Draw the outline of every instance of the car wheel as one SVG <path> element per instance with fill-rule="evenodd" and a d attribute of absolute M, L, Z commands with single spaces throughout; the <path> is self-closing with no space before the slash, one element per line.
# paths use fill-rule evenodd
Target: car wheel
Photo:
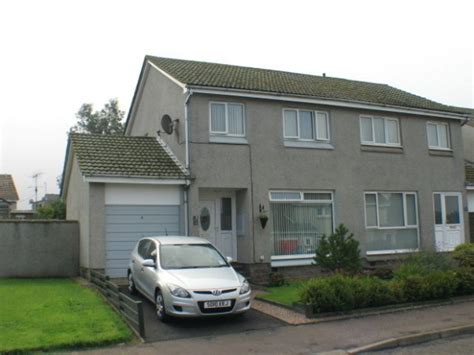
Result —
<path fill-rule="evenodd" d="M 137 293 L 137 289 L 136 289 L 132 273 L 130 272 L 128 275 L 128 289 L 131 294 L 135 294 Z"/>
<path fill-rule="evenodd" d="M 156 314 L 158 319 L 163 322 L 167 322 L 169 320 L 169 316 L 166 312 L 164 300 L 164 298 L 160 290 L 156 292 L 155 300 L 155 304 Z"/>

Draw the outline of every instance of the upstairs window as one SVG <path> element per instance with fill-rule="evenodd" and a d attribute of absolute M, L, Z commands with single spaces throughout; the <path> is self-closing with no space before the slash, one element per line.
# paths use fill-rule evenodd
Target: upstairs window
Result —
<path fill-rule="evenodd" d="M 327 112 L 295 109 L 283 109 L 284 127 L 284 138 L 289 139 L 305 141 L 314 141 L 329 142 L 329 121 Z"/>
<path fill-rule="evenodd" d="M 398 119 L 374 116 L 360 116 L 360 128 L 361 142 L 362 144 L 373 145 L 396 146 L 400 146 L 400 140 L 399 123 Z"/>
<path fill-rule="evenodd" d="M 244 105 L 236 103 L 216 102 L 212 102 L 210 105 L 210 134 L 233 136 L 240 137 L 245 137 L 245 120 Z"/>
<path fill-rule="evenodd" d="M 427 127 L 428 143 L 429 149 L 442 149 L 446 150 L 450 149 L 448 126 L 446 123 L 438 123 L 428 122 Z"/>

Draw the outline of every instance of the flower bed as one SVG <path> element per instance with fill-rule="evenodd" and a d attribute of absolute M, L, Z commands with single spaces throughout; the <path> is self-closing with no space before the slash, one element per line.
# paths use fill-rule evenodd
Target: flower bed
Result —
<path fill-rule="evenodd" d="M 269 293 L 259 297 L 275 302 L 279 302 L 285 305 L 305 305 L 308 314 L 316 314 L 338 312 L 347 312 L 358 309 L 389 306 L 447 299 L 456 296 L 474 295 L 474 244 L 466 244 L 457 248 L 453 255 L 419 253 L 410 257 L 398 266 L 393 272 L 392 278 L 387 280 L 374 276 L 348 275 L 336 273 L 326 277 L 312 279 L 300 284 L 269 288 Z"/>

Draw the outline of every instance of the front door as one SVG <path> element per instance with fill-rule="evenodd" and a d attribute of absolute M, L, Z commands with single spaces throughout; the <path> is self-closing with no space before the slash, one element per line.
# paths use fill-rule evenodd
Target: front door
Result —
<path fill-rule="evenodd" d="M 460 193 L 434 193 L 434 200 L 435 222 L 435 235 L 436 251 L 450 251 L 463 242 L 463 232 L 462 198 Z"/>
<path fill-rule="evenodd" d="M 236 260 L 236 231 L 235 222 L 236 218 L 235 209 L 235 200 L 232 194 L 220 193 L 214 193 L 211 198 L 207 195 L 205 200 L 201 200 L 200 205 L 199 227 L 200 231 L 200 236 L 207 239 L 215 245 L 221 252 L 225 256 L 229 256 Z"/>

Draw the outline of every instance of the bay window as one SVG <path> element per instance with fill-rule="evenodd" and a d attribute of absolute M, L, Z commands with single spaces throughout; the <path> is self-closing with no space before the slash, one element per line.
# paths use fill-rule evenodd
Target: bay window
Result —
<path fill-rule="evenodd" d="M 415 193 L 409 192 L 367 192 L 365 195 L 365 223 L 367 231 L 367 248 L 368 254 L 373 254 L 390 252 L 414 250 L 418 249 L 418 229 L 417 198 Z"/>
<path fill-rule="evenodd" d="M 329 236 L 333 231 L 333 192 L 311 192 L 289 191 L 272 191 L 270 194 L 270 208 L 272 225 L 273 251 L 273 256 L 288 255 L 295 255 L 314 254 L 317 246 L 321 238 L 324 234 Z"/>
<path fill-rule="evenodd" d="M 391 118 L 374 116 L 360 116 L 360 129 L 361 143 L 371 145 L 400 146 L 399 120 L 395 118 Z"/>

